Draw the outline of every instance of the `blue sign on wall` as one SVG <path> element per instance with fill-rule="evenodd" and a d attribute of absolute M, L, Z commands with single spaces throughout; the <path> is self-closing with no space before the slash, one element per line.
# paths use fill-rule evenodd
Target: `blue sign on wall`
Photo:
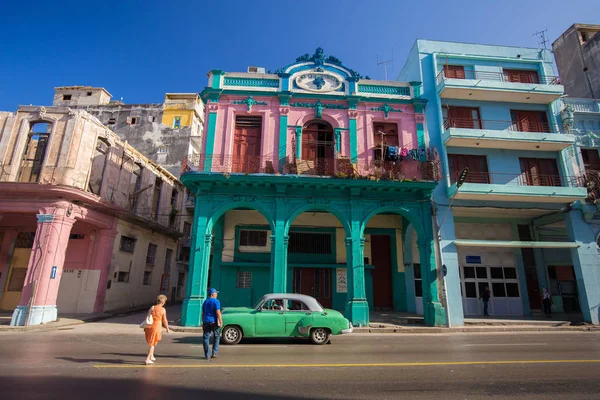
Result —
<path fill-rule="evenodd" d="M 52 214 L 36 214 L 38 223 L 45 223 L 52 222 L 54 218 L 54 215 Z"/>
<path fill-rule="evenodd" d="M 57 266 L 53 266 L 51 272 L 51 279 L 55 279 L 56 278 Z"/>
<path fill-rule="evenodd" d="M 469 264 L 481 264 L 481 256 L 466 256 L 466 263 Z"/>

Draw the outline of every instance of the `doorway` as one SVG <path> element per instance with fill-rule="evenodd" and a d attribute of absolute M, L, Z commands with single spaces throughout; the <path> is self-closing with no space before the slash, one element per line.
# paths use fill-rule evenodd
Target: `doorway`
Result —
<path fill-rule="evenodd" d="M 327 268 L 295 268 L 294 271 L 293 283 L 294 293 L 304 294 L 315 298 L 324 308 L 332 308 L 332 283 L 331 278 L 332 276 L 331 269 Z"/>
<path fill-rule="evenodd" d="M 578 292 L 576 279 L 573 266 L 549 266 L 548 271 L 551 287 L 551 296 L 560 296 L 562 299 L 564 313 L 576 313 L 580 312 L 580 307 L 578 297 Z"/>
<path fill-rule="evenodd" d="M 333 175 L 334 169 L 334 142 L 333 127 L 324 121 L 312 121 L 305 126 L 302 132 L 302 159 L 314 163 L 315 174 L 321 176 L 329 176 Z"/>
<path fill-rule="evenodd" d="M 261 140 L 262 122 L 262 118 L 253 116 L 237 116 L 235 124 L 234 145 L 233 149 L 232 172 L 255 173 L 260 171 Z"/>
<path fill-rule="evenodd" d="M 0 300 L 0 309 L 5 310 L 14 310 L 20 302 L 22 292 L 24 285 L 35 236 L 35 232 L 20 232 L 14 242 L 9 252 L 8 273 L 2 297 Z"/>
<path fill-rule="evenodd" d="M 389 235 L 370 235 L 371 245 L 371 257 L 374 268 L 372 273 L 373 283 L 373 307 L 376 309 L 393 309 L 392 267 L 391 252 L 391 241 Z"/>

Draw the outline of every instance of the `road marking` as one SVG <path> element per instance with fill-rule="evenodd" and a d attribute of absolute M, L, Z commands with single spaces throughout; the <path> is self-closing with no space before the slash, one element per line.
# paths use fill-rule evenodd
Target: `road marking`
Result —
<path fill-rule="evenodd" d="M 94 364 L 95 368 L 109 369 L 114 368 L 208 368 L 280 368 L 327 367 L 345 368 L 354 367 L 404 367 L 427 366 L 450 366 L 473 365 L 500 365 L 523 364 L 552 364 L 567 363 L 571 364 L 576 363 L 600 363 L 599 359 L 591 360 L 520 360 L 498 361 L 459 361 L 437 362 L 411 362 L 389 363 L 330 363 L 286 364 L 217 364 L 214 361 L 209 364 L 184 364 L 160 365 L 154 364 L 150 366 L 125 364 Z"/>
<path fill-rule="evenodd" d="M 239 348 L 251 348 L 260 347 L 275 348 L 279 348 L 284 347 L 286 348 L 290 346 L 284 345 L 237 345 L 235 346 L 227 346 L 227 350 Z M 190 347 L 196 347 L 203 348 L 203 345 L 193 345 Z M 223 348 L 219 349 L 222 350 L 222 349 Z"/>
<path fill-rule="evenodd" d="M 547 345 L 547 343 L 499 343 L 495 344 L 466 344 L 462 346 L 464 347 L 487 346 L 536 346 Z"/>

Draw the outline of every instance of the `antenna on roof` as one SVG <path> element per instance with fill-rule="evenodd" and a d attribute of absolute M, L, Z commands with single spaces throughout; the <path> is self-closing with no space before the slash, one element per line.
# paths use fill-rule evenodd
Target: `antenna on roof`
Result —
<path fill-rule="evenodd" d="M 379 62 L 379 58 L 377 55 L 377 65 L 384 65 L 384 74 L 385 80 L 388 80 L 387 73 L 387 65 L 388 63 L 392 63 L 393 65 L 393 47 L 392 49 L 392 57 L 390 60 L 384 61 Z"/>
<path fill-rule="evenodd" d="M 546 38 L 546 34 L 548 30 L 547 27 L 546 29 L 536 32 L 532 35 L 538 37 L 538 44 L 545 49 L 547 49 L 547 44 L 548 42 Z"/>

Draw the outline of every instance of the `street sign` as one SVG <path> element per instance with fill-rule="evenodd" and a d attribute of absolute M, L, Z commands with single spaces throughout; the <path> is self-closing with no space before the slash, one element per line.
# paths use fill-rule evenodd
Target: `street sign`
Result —
<path fill-rule="evenodd" d="M 481 264 L 481 256 L 466 256 L 466 263 L 469 264 Z"/>
<path fill-rule="evenodd" d="M 442 271 L 444 278 L 447 274 L 447 268 L 445 264 L 443 264 L 442 267 Z"/>
<path fill-rule="evenodd" d="M 54 217 L 54 215 L 52 214 L 36 214 L 38 223 L 48 223 L 53 221 Z"/>
<path fill-rule="evenodd" d="M 57 270 L 57 266 L 53 266 L 51 272 L 51 279 L 55 279 L 56 277 Z"/>

